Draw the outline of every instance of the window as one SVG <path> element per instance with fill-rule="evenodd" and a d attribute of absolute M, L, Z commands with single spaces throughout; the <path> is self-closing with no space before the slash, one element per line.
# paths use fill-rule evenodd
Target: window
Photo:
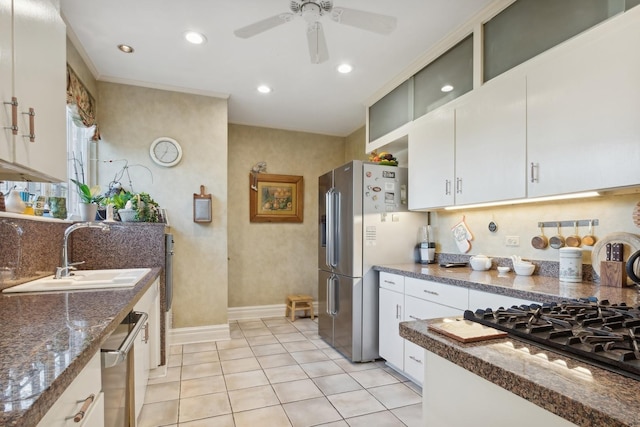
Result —
<path fill-rule="evenodd" d="M 71 190 L 67 192 L 67 209 L 70 214 L 78 214 L 78 209 L 79 197 L 77 191 L 77 186 L 70 179 L 74 179 L 93 187 L 97 182 L 95 162 L 96 143 L 91 140 L 95 130 L 95 126 L 89 127 L 79 126 L 74 119 L 74 116 L 67 106 L 67 142 L 68 164 L 68 176 L 69 180 L 66 184 L 67 188 Z"/>

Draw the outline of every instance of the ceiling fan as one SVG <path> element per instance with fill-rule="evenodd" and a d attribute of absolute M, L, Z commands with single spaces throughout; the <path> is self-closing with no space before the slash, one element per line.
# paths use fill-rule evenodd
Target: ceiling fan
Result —
<path fill-rule="evenodd" d="M 325 15 L 329 15 L 333 21 L 365 30 L 381 34 L 389 34 L 395 29 L 397 21 L 395 17 L 348 8 L 333 7 L 333 0 L 291 0 L 289 8 L 292 11 L 278 14 L 233 31 L 236 36 L 242 38 L 248 38 L 293 20 L 297 16 L 302 16 L 307 22 L 307 36 L 309 51 L 312 63 L 318 64 L 327 60 L 329 56 L 323 29 L 320 19 Z"/>

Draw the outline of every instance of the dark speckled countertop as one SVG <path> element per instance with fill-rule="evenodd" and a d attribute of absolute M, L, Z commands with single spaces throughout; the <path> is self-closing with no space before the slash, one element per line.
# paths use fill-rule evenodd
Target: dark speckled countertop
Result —
<path fill-rule="evenodd" d="M 640 382 L 593 366 L 569 357 L 511 337 L 475 343 L 464 344 L 429 330 L 428 325 L 440 320 L 407 321 L 400 324 L 400 335 L 412 342 L 525 399 L 580 426 L 599 427 L 635 426 L 640 427 Z M 476 272 L 467 267 L 450 269 L 442 268 L 436 265 L 405 264 L 399 265 L 375 266 L 376 270 L 427 280 L 525 299 L 546 302 L 593 296 L 615 303 L 625 302 L 631 305 L 640 305 L 640 299 L 637 287 L 620 288 L 606 287 L 590 282 L 572 284 L 559 282 L 557 278 L 537 275 L 527 277 L 517 276 L 513 273 L 500 275 L 494 270 Z"/>
<path fill-rule="evenodd" d="M 135 287 L 126 289 L 45 293 L 13 294 L 0 294 L 0 404 L 3 409 L 0 415 L 0 426 L 35 426 L 57 399 L 100 348 L 102 344 L 123 319 L 159 275 L 161 268 L 153 268 Z"/>

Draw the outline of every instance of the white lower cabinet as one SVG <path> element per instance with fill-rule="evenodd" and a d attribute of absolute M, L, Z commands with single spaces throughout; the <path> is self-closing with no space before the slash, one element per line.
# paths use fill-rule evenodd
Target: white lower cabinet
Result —
<path fill-rule="evenodd" d="M 424 371 L 423 349 L 399 336 L 399 322 L 406 321 L 455 316 L 461 315 L 468 306 L 468 290 L 464 288 L 386 273 L 380 273 L 379 328 L 379 354 L 393 368 L 402 373 L 416 383 L 421 385 Z"/>
<path fill-rule="evenodd" d="M 402 371 L 404 357 L 403 338 L 399 336 L 399 323 L 403 321 L 404 303 L 404 277 L 402 276 L 381 272 L 379 278 L 380 283 L 379 294 L 379 354 L 383 358 L 391 365 L 397 369 Z"/>
<path fill-rule="evenodd" d="M 145 399 L 146 391 L 150 370 L 156 368 L 159 362 L 160 344 L 159 321 L 159 279 L 156 280 L 134 307 L 135 311 L 143 312 L 149 315 L 147 322 L 138 336 L 134 345 L 135 399 L 135 409 L 136 418 L 139 417 Z"/>
<path fill-rule="evenodd" d="M 53 405 L 38 424 L 38 427 L 69 427 L 73 426 L 80 427 L 104 427 L 104 404 L 101 379 L 101 365 L 100 352 L 97 352 L 74 380 Z M 79 415 L 86 401 L 88 406 L 84 410 L 84 416 Z M 89 399 L 93 394 L 93 400 Z"/>

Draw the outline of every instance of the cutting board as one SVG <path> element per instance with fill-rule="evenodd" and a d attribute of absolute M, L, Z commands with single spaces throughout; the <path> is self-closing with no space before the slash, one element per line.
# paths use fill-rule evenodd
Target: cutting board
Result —
<path fill-rule="evenodd" d="M 431 324 L 427 327 L 434 331 L 461 342 L 466 343 L 500 338 L 504 338 L 508 335 L 506 332 L 497 330 L 493 328 L 471 321 L 462 319 L 450 319 L 450 321 Z"/>

